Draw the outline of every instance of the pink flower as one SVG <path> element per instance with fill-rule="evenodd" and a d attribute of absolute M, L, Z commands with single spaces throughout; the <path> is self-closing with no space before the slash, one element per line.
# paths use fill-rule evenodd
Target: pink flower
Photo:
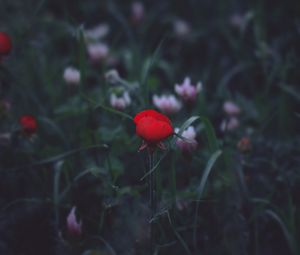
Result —
<path fill-rule="evenodd" d="M 64 70 L 63 77 L 63 78 L 67 84 L 72 85 L 79 85 L 81 76 L 79 70 L 73 67 L 68 67 Z"/>
<path fill-rule="evenodd" d="M 202 89 L 202 83 L 200 82 L 195 86 L 191 84 L 191 81 L 189 77 L 186 77 L 181 85 L 177 84 L 175 86 L 175 91 L 184 101 L 189 102 L 194 102 L 199 91 L 200 92 Z"/>
<path fill-rule="evenodd" d="M 75 213 L 76 208 L 74 205 L 71 210 L 68 216 L 67 217 L 67 230 L 69 235 L 75 237 L 79 237 L 81 235 L 82 231 L 82 223 L 80 220 L 79 222 L 77 221 Z"/>
<path fill-rule="evenodd" d="M 96 43 L 88 44 L 87 48 L 88 54 L 92 62 L 96 63 L 100 62 L 108 57 L 109 51 L 109 49 L 107 45 L 99 42 L 100 43 Z"/>
<path fill-rule="evenodd" d="M 108 24 L 103 23 L 98 25 L 97 26 L 87 30 L 84 32 L 84 36 L 87 41 L 97 41 L 101 39 L 106 36 L 109 32 L 109 28 Z"/>
<path fill-rule="evenodd" d="M 239 127 L 239 120 L 235 117 L 230 117 L 229 120 L 223 120 L 220 127 L 221 131 L 225 132 L 226 131 L 231 131 Z"/>
<path fill-rule="evenodd" d="M 112 93 L 110 96 L 110 103 L 112 107 L 116 109 L 121 111 L 125 109 L 126 107 L 130 105 L 131 101 L 131 99 L 128 93 L 128 92 L 125 91 L 121 96 L 117 96 L 116 94 Z"/>
<path fill-rule="evenodd" d="M 192 152 L 196 149 L 198 144 L 195 138 L 196 138 L 196 134 L 195 130 L 193 126 L 189 126 L 186 130 L 184 130 L 181 136 L 184 138 L 188 139 L 186 140 L 185 140 L 178 138 L 176 142 L 176 144 L 180 149 L 183 153 L 187 153 L 188 154 Z M 176 128 L 174 133 L 178 133 L 180 129 Z"/>
<path fill-rule="evenodd" d="M 172 114 L 177 112 L 181 109 L 182 105 L 176 98 L 174 95 L 164 95 L 160 96 L 154 95 L 153 98 L 153 104 L 164 113 L 167 114 Z"/>
<path fill-rule="evenodd" d="M 174 32 L 177 38 L 178 37 L 179 39 L 183 39 L 187 38 L 191 31 L 191 29 L 189 25 L 186 21 L 179 19 L 175 21 L 173 25 Z"/>
<path fill-rule="evenodd" d="M 139 1 L 135 2 L 131 5 L 131 17 L 132 21 L 136 24 L 140 23 L 144 18 L 144 6 L 142 2 L 137 2 Z"/>
<path fill-rule="evenodd" d="M 230 116 L 234 116 L 240 114 L 241 110 L 238 105 L 237 106 L 234 102 L 230 101 L 226 101 L 223 106 L 223 109 L 226 114 Z"/>

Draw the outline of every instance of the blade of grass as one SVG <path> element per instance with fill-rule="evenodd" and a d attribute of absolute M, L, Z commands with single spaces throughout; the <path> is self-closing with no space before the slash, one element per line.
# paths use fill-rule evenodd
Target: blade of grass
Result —
<path fill-rule="evenodd" d="M 281 229 L 282 230 L 292 254 L 297 255 L 296 243 L 293 237 L 288 229 L 286 225 L 277 213 L 272 210 L 269 209 L 264 212 L 269 215 L 272 219 L 278 223 Z"/>
<path fill-rule="evenodd" d="M 207 182 L 208 177 L 215 163 L 222 153 L 222 152 L 220 149 L 213 154 L 212 155 L 208 161 L 203 173 L 200 183 L 199 187 L 197 189 L 197 201 L 195 213 L 194 226 L 193 235 L 193 239 L 195 250 L 197 250 L 197 223 L 199 207 L 199 202 L 201 198 L 205 187 Z"/>
<path fill-rule="evenodd" d="M 189 249 L 187 244 L 186 243 L 180 235 L 176 230 L 172 222 L 169 212 L 167 211 L 166 213 L 171 227 L 175 235 L 179 241 L 181 243 L 187 254 L 192 255 L 191 251 Z"/>

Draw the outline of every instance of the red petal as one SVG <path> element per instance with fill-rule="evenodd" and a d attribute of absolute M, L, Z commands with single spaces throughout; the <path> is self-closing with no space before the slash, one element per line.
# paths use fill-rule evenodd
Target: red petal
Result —
<path fill-rule="evenodd" d="M 173 134 L 173 127 L 168 123 L 164 121 L 158 120 L 152 117 L 142 117 L 138 122 L 136 128 L 136 133 L 141 137 L 148 143 L 158 143 L 162 140 L 166 139 L 168 137 Z"/>
<path fill-rule="evenodd" d="M 152 117 L 156 119 L 167 123 L 171 125 L 171 123 L 170 119 L 166 116 L 154 110 L 150 109 L 151 110 L 146 110 L 139 113 L 134 117 L 134 120 L 135 124 L 139 124 L 138 123 L 142 118 L 147 117 Z"/>

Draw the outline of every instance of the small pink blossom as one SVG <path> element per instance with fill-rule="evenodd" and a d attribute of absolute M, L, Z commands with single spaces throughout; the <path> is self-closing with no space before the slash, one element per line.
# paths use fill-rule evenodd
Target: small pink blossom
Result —
<path fill-rule="evenodd" d="M 164 95 L 160 96 L 154 95 L 153 98 L 153 103 L 155 106 L 156 107 L 164 113 L 167 114 L 172 114 L 177 112 L 181 109 L 182 105 L 174 95 Z"/>
<path fill-rule="evenodd" d="M 240 124 L 238 119 L 235 117 L 230 117 L 229 120 L 223 120 L 221 124 L 220 128 L 222 132 L 229 131 L 231 131 L 238 128 Z"/>
<path fill-rule="evenodd" d="M 226 101 L 223 105 L 223 109 L 226 114 L 230 116 L 234 116 L 240 114 L 241 110 L 239 106 L 233 102 L 231 101 Z"/>
<path fill-rule="evenodd" d="M 179 19 L 178 19 L 174 22 L 173 26 L 174 32 L 177 38 L 178 37 L 180 39 L 184 39 L 188 37 L 191 31 L 191 29 L 189 25 L 186 21 Z"/>
<path fill-rule="evenodd" d="M 180 148 L 183 153 L 190 153 L 194 151 L 197 147 L 198 144 L 195 138 L 196 138 L 196 132 L 193 126 L 189 126 L 186 130 L 184 130 L 181 136 L 184 138 L 188 139 L 186 140 L 185 140 L 178 138 L 176 142 L 176 145 Z M 178 133 L 180 129 L 176 128 L 174 133 Z"/>
<path fill-rule="evenodd" d="M 104 24 L 100 24 L 92 28 L 87 30 L 84 32 L 84 36 L 87 41 L 97 41 L 101 39 L 106 36 L 109 32 L 109 28 L 108 24 L 102 23 Z"/>
<path fill-rule="evenodd" d="M 112 93 L 110 96 L 110 103 L 112 107 L 116 109 L 121 111 L 125 109 L 126 107 L 130 105 L 131 101 L 131 99 L 128 92 L 125 91 L 122 95 L 123 96 L 117 96 L 116 94 Z"/>
<path fill-rule="evenodd" d="M 68 216 L 67 217 L 67 230 L 69 235 L 75 237 L 79 237 L 81 235 L 82 231 L 82 223 L 81 221 L 77 221 L 75 212 L 76 208 L 74 205 L 71 210 Z"/>
<path fill-rule="evenodd" d="M 189 102 L 194 102 L 199 91 L 200 92 L 202 89 L 202 83 L 200 82 L 195 86 L 191 84 L 191 81 L 189 77 L 186 77 L 181 85 L 177 84 L 175 86 L 175 91 L 184 101 Z"/>
<path fill-rule="evenodd" d="M 144 18 L 144 6 L 142 2 L 137 1 L 135 2 L 131 5 L 131 18 L 133 22 L 137 24 L 141 22 Z"/>
<path fill-rule="evenodd" d="M 74 85 L 78 85 L 80 82 L 80 78 L 81 76 L 79 70 L 73 67 L 68 67 L 64 70 L 63 77 L 64 79 L 67 84 Z"/>
<path fill-rule="evenodd" d="M 100 62 L 108 57 L 109 51 L 109 49 L 107 45 L 99 42 L 100 43 L 96 43 L 88 44 L 87 49 L 88 54 L 92 62 L 96 63 Z"/>

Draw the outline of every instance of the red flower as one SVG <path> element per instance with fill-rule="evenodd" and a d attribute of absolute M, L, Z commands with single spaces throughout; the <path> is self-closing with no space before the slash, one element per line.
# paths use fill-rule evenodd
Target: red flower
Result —
<path fill-rule="evenodd" d="M 170 136 L 174 133 L 174 131 L 170 119 L 166 116 L 154 110 L 146 110 L 137 114 L 134 118 L 134 122 L 136 125 L 136 134 L 142 138 L 144 142 L 138 151 L 144 150 L 142 149 L 148 148 L 151 153 L 158 147 L 163 149 L 164 145 L 160 142 Z"/>
<path fill-rule="evenodd" d="M 22 132 L 26 135 L 33 135 L 37 130 L 37 122 L 35 117 L 31 115 L 24 115 L 20 117 L 19 122 L 22 128 Z"/>
<path fill-rule="evenodd" d="M 12 43 L 10 37 L 4 32 L 0 32 L 0 57 L 3 56 L 8 55 L 10 52 L 12 48 Z"/>

